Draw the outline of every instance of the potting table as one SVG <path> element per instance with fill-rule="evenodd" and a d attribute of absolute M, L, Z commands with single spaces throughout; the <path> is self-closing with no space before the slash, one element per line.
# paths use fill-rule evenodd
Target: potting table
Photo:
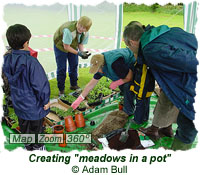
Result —
<path fill-rule="evenodd" d="M 116 96 L 108 99 L 98 106 L 93 109 L 88 110 L 84 112 L 83 113 L 86 120 L 85 122 L 86 126 L 83 128 L 78 128 L 74 131 L 69 133 L 76 134 L 90 134 L 104 119 L 111 111 L 118 110 L 118 105 L 120 96 Z M 66 147 L 61 147 L 60 148 L 58 144 L 45 144 L 47 151 L 53 151 L 58 150 L 62 152 L 68 152 L 74 150 L 80 150 L 78 151 L 85 150 L 91 150 L 91 146 L 95 146 L 99 149 L 103 149 L 102 145 L 96 143 L 92 138 L 92 144 L 69 144 L 68 143 Z M 3 120 L 2 125 L 2 126 L 4 134 L 6 137 L 5 145 L 5 149 L 10 150 L 14 150 L 19 147 L 24 147 L 24 145 L 22 144 L 10 144 L 9 141 L 9 134 L 12 133 L 16 133 L 16 131 L 7 126 L 5 122 Z M 154 93 L 151 98 L 150 107 L 150 114 L 149 121 L 143 125 L 138 125 L 132 124 L 131 127 L 133 129 L 138 129 L 139 127 L 143 127 L 150 126 L 152 122 L 153 116 L 153 112 L 155 105 L 157 101 L 157 97 Z M 173 138 L 164 137 L 156 141 L 154 146 L 150 147 L 151 148 L 157 148 L 162 147 L 169 148 L 173 142 Z M 177 127 L 176 124 L 173 124 L 174 133 Z M 64 125 L 64 120 L 61 121 L 56 124 L 60 124 Z M 90 125 L 91 121 L 95 121 L 95 125 Z M 193 147 L 195 147 L 197 143 L 197 138 L 193 145 Z M 144 138 L 141 134 L 140 136 L 140 140 L 143 140 Z"/>

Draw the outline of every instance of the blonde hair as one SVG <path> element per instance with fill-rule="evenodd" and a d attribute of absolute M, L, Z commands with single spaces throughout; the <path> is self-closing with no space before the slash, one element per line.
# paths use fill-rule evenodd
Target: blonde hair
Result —
<path fill-rule="evenodd" d="M 85 29 L 86 27 L 87 32 L 89 30 L 92 24 L 92 20 L 88 17 L 86 16 L 82 16 L 78 21 L 77 25 L 78 24 L 79 24 L 83 26 Z"/>

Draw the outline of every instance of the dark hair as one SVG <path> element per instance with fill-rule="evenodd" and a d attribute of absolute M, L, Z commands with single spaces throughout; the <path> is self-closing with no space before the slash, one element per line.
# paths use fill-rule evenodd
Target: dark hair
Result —
<path fill-rule="evenodd" d="M 130 40 L 137 41 L 139 40 L 144 32 L 144 29 L 142 27 L 135 23 L 135 24 L 134 23 L 127 25 L 125 28 L 124 33 L 123 31 L 123 36 L 125 43 L 129 44 L 129 42 Z"/>
<path fill-rule="evenodd" d="M 30 40 L 31 36 L 30 30 L 25 26 L 20 24 L 16 24 L 11 26 L 7 29 L 6 36 L 7 40 L 10 47 L 13 49 L 17 50 L 25 48 L 23 46 L 25 42 Z"/>
<path fill-rule="evenodd" d="M 145 25 L 143 25 L 138 21 L 133 21 L 129 22 L 127 26 L 134 25 L 138 25 L 144 29 L 145 29 Z"/>

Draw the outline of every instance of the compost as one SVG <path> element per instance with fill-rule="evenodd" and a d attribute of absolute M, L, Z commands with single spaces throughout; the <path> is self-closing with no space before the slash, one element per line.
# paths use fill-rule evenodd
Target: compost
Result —
<path fill-rule="evenodd" d="M 98 140 L 98 138 L 104 137 L 102 136 L 114 130 L 121 128 L 123 128 L 127 121 L 128 117 L 128 116 L 125 112 L 118 110 L 120 111 L 114 111 L 109 114 L 97 128 L 93 130 L 92 134 L 93 140 L 94 138 L 97 142 Z"/>
<path fill-rule="evenodd" d="M 119 133 L 115 135 L 111 138 L 108 140 L 109 144 L 109 147 L 112 149 L 116 150 L 131 149 L 144 149 L 144 148 L 141 144 L 138 134 L 136 130 L 130 129 L 128 132 L 129 136 L 126 142 L 124 143 L 119 141 L 119 140 L 121 133 Z"/>

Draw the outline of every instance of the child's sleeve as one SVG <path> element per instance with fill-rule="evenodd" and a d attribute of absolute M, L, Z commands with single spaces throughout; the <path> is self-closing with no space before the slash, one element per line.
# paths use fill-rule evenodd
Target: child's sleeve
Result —
<path fill-rule="evenodd" d="M 37 64 L 34 64 L 31 70 L 30 75 L 31 85 L 33 89 L 34 93 L 42 106 L 46 105 L 49 102 L 50 98 L 50 87 L 49 82 L 47 78 L 46 74 L 43 68 L 39 62 L 35 63 Z"/>

